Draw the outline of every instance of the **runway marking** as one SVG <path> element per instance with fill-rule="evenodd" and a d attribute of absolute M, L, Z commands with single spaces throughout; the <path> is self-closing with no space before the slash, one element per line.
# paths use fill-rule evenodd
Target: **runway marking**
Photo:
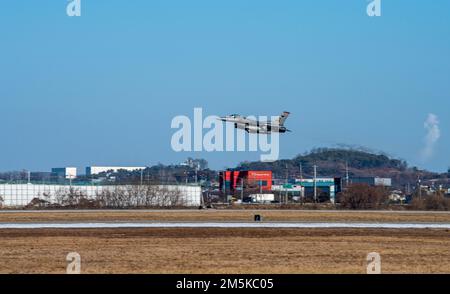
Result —
<path fill-rule="evenodd" d="M 118 222 L 116 223 L 0 223 L 0 229 L 94 229 L 129 228 L 301 228 L 364 228 L 387 229 L 450 229 L 450 223 L 344 223 L 340 222 L 330 223 L 299 223 L 277 222 L 224 222 L 135 222 L 126 222 L 122 223 Z"/>

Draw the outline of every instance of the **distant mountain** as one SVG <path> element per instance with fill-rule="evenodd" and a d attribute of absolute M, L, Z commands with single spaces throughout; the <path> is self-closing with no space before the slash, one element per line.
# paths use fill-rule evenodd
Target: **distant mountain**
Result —
<path fill-rule="evenodd" d="M 394 188 L 404 188 L 409 184 L 412 189 L 417 183 L 419 176 L 423 184 L 430 184 L 432 180 L 435 185 L 442 184 L 450 188 L 450 173 L 440 174 L 422 170 L 415 167 L 409 167 L 406 161 L 393 158 L 385 154 L 362 149 L 340 148 L 318 148 L 304 154 L 299 155 L 292 159 L 279 160 L 274 162 L 242 162 L 234 170 L 269 170 L 273 171 L 275 179 L 282 179 L 300 177 L 300 165 L 302 169 L 303 178 L 313 178 L 313 166 L 317 164 L 317 176 L 322 177 L 345 177 L 347 165 L 350 177 L 388 177 L 393 179 Z M 111 179 L 116 183 L 144 182 L 153 183 L 191 183 L 218 180 L 218 171 L 208 169 L 206 160 L 200 159 L 188 159 L 186 163 L 175 165 L 166 165 L 160 164 L 149 167 L 142 171 L 121 171 L 110 174 L 105 173 L 94 176 L 98 178 Z M 203 168 L 197 164 L 188 164 L 195 161 L 203 164 Z M 80 176 L 78 180 L 85 180 Z"/>
<path fill-rule="evenodd" d="M 283 179 L 287 176 L 292 177 L 300 177 L 300 169 L 302 169 L 303 177 L 313 177 L 313 166 L 317 165 L 317 175 L 329 177 L 345 177 L 347 165 L 350 177 L 364 177 L 368 176 L 389 177 L 393 179 L 394 186 L 399 187 L 403 187 L 408 184 L 415 185 L 419 177 L 424 181 L 434 179 L 438 179 L 439 181 L 448 182 L 448 174 L 439 174 L 417 169 L 416 167 L 409 167 L 406 161 L 392 158 L 385 154 L 365 150 L 337 148 L 318 148 L 289 160 L 280 160 L 273 162 L 243 162 L 237 166 L 236 170 L 272 170 L 275 178 Z"/>

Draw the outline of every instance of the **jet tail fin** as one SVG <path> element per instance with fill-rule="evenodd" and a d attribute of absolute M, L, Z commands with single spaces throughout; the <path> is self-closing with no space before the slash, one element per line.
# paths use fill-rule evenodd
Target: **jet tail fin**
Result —
<path fill-rule="evenodd" d="M 290 112 L 286 112 L 286 111 L 282 113 L 276 121 L 278 125 L 283 126 L 284 124 L 284 123 L 290 114 Z"/>

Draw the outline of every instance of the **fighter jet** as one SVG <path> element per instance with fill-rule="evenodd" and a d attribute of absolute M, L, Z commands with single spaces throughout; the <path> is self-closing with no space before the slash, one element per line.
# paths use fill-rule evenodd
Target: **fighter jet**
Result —
<path fill-rule="evenodd" d="M 284 123 L 288 117 L 290 113 L 288 112 L 283 112 L 278 118 L 273 121 L 260 121 L 247 118 L 238 114 L 228 115 L 230 116 L 221 117 L 220 120 L 226 122 L 234 123 L 235 128 L 244 130 L 248 133 L 265 134 L 269 134 L 273 132 L 283 133 L 288 132 L 292 132 L 284 126 Z"/>

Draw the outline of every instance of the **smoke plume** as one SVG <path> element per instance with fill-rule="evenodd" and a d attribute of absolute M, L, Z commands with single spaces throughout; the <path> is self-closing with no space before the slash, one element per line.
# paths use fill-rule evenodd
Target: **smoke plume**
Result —
<path fill-rule="evenodd" d="M 434 152 L 435 146 L 441 135 L 438 117 L 434 114 L 430 113 L 424 123 L 424 127 L 427 132 L 427 133 L 424 139 L 425 143 L 425 145 L 422 151 L 422 160 L 426 161 L 432 157 Z"/>

